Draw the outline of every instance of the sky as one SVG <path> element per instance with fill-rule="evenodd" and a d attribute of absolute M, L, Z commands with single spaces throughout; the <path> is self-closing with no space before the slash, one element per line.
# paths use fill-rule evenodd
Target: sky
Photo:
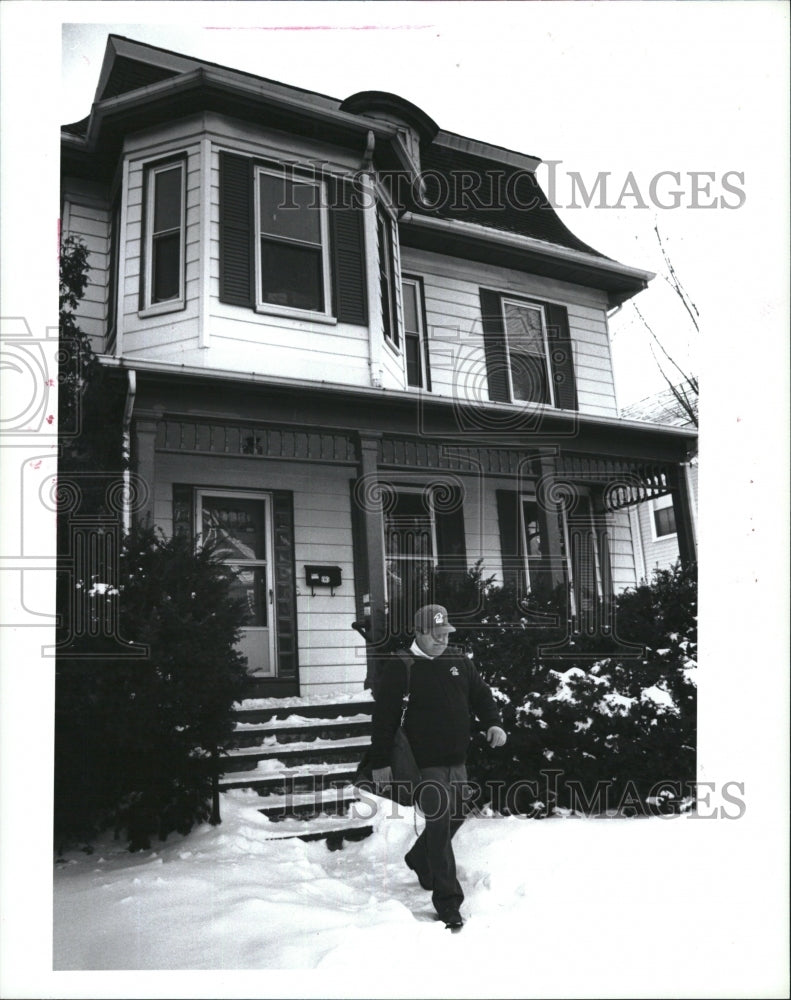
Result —
<path fill-rule="evenodd" d="M 788 807 L 787 624 L 789 155 L 788 6 L 785 2 L 714 0 L 707 2 L 387 3 L 71 3 L 6 0 L 0 6 L 2 145 L 0 149 L 0 320 L 25 323 L 38 339 L 57 323 L 58 126 L 88 115 L 108 33 L 113 32 L 340 98 L 368 88 L 393 91 L 424 109 L 443 128 L 557 162 L 559 214 L 576 235 L 610 257 L 659 274 L 637 301 L 641 311 L 673 356 L 700 376 L 702 390 L 699 543 L 701 575 L 700 761 L 702 781 L 746 780 L 747 818 L 755 855 L 785 857 Z M 28 903 L 3 930 L 17 932 L 5 955 L 30 953 L 31 969 L 47 970 L 49 953 L 51 732 L 28 724 L 32 707 L 40 719 L 52 718 L 53 662 L 42 658 L 39 628 L 3 628 L 4 666 L 0 672 L 3 892 Z M 54 447 L 41 438 L 36 447 L 4 438 L 0 484 L 0 569 L 17 557 L 34 562 L 54 548 L 51 521 L 34 522 L 41 504 L 26 501 L 24 464 Z M 644 328 L 629 304 L 611 322 L 617 393 L 622 406 L 663 388 Z M 611 206 L 631 178 L 647 207 L 632 194 L 617 207 L 571 207 L 569 172 L 573 171 L 591 188 L 598 175 L 607 171 Z M 654 227 L 658 225 L 676 270 L 699 310 L 701 333 L 693 336 L 687 315 L 665 283 Z M 658 209 L 649 197 L 653 179 L 663 202 L 670 187 L 666 171 L 679 174 L 679 207 Z M 33 776 L 43 795 L 19 814 Z M 708 194 L 694 192 L 693 172 L 711 177 Z M 741 837 L 733 865 L 752 864 Z M 47 995 L 45 977 L 28 995 Z M 727 194 L 725 175 L 744 197 Z M 14 861 L 29 856 L 40 861 L 22 868 Z M 537 173 L 545 188 L 549 172 L 544 164 Z"/>

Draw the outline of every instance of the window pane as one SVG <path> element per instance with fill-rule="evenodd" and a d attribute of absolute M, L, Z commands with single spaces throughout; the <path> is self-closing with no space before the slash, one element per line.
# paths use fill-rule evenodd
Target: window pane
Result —
<path fill-rule="evenodd" d="M 265 524 L 265 506 L 261 501 L 238 498 L 204 497 L 202 501 L 202 523 L 201 528 L 203 541 L 217 546 L 217 557 L 224 561 L 247 560 L 265 560 L 267 552 Z"/>
<path fill-rule="evenodd" d="M 542 556 L 540 531 L 538 519 L 538 511 L 537 502 L 527 500 L 523 502 L 523 521 L 526 552 L 528 559 Z"/>
<path fill-rule="evenodd" d="M 180 289 L 180 259 L 181 237 L 180 230 L 165 236 L 155 237 L 152 243 L 152 287 L 151 294 L 153 303 L 166 301 L 171 299 L 178 298 Z"/>
<path fill-rule="evenodd" d="M 415 336 L 408 333 L 405 338 L 405 343 L 407 374 L 407 385 L 415 387 L 422 387 L 422 380 L 420 358 L 420 340 L 419 336 Z"/>
<path fill-rule="evenodd" d="M 306 247 L 262 240 L 261 247 L 261 296 L 263 302 L 308 310 L 323 311 L 324 305 L 322 259 L 321 251 Z"/>
<path fill-rule="evenodd" d="M 156 233 L 180 227 L 181 223 L 181 166 L 177 166 L 170 169 L 157 172 L 155 176 L 154 209 L 153 232 Z"/>
<path fill-rule="evenodd" d="M 408 558 L 433 559 L 433 538 L 432 527 L 433 517 L 428 496 L 421 493 L 398 492 L 395 501 L 385 515 L 386 550 L 389 558 Z"/>
<path fill-rule="evenodd" d="M 545 358 L 511 350 L 510 355 L 511 373 L 515 400 L 546 403 L 550 401 Z"/>
<path fill-rule="evenodd" d="M 657 537 L 663 536 L 676 533 L 675 512 L 673 506 L 670 506 L 654 511 L 655 524 Z"/>
<path fill-rule="evenodd" d="M 260 207 L 260 225 L 262 234 L 311 243 L 321 245 L 320 210 L 320 190 L 317 185 L 290 181 L 284 177 L 261 173 L 259 177 Z"/>
<path fill-rule="evenodd" d="M 417 290 L 415 285 L 411 283 L 402 283 L 402 289 L 405 330 L 414 333 L 419 333 L 420 329 L 418 314 Z"/>
<path fill-rule="evenodd" d="M 540 310 L 506 301 L 505 306 L 505 317 L 508 342 L 510 349 L 540 355 L 543 359 L 545 352 Z"/>

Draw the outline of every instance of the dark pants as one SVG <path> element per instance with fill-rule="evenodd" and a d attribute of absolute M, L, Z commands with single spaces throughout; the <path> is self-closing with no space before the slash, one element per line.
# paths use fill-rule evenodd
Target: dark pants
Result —
<path fill-rule="evenodd" d="M 456 866 L 451 840 L 464 821 L 464 784 L 468 777 L 464 764 L 450 767 L 421 767 L 421 784 L 418 791 L 417 804 L 426 821 L 425 828 L 406 856 L 424 886 L 431 886 L 433 904 L 441 918 L 458 910 L 465 896 L 456 876 Z"/>

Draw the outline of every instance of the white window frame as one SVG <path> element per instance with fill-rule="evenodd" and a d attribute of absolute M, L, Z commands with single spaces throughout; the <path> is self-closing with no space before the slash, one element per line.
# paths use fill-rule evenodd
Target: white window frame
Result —
<path fill-rule="evenodd" d="M 556 406 L 553 376 L 548 343 L 546 317 L 544 307 L 541 303 L 534 302 L 506 295 L 501 295 L 500 302 L 503 327 L 503 333 L 508 361 L 508 385 L 510 397 L 513 403 L 527 402 L 536 405 Z M 506 314 L 506 307 L 507 303 L 517 307 L 533 309 L 539 313 L 540 318 L 544 351 L 544 362 L 549 396 L 549 400 L 543 403 L 536 400 L 518 400 L 515 394 L 512 373 L 511 351 L 508 334 L 508 326 Z"/>
<path fill-rule="evenodd" d="M 143 222 L 144 230 L 144 259 L 145 265 L 143 290 L 143 306 L 139 313 L 143 316 L 150 316 L 183 309 L 185 305 L 185 287 L 186 209 L 186 181 L 187 167 L 186 156 L 177 155 L 162 162 L 155 161 L 143 164 L 146 189 L 146 202 Z M 176 297 L 158 302 L 152 302 L 153 280 L 153 253 L 154 235 L 153 231 L 156 179 L 157 175 L 178 168 L 180 175 L 180 194 L 179 291 Z"/>
<path fill-rule="evenodd" d="M 330 260 L 329 225 L 325 182 L 317 178 L 299 174 L 295 172 L 288 174 L 283 170 L 256 164 L 254 172 L 254 255 L 256 312 L 333 323 Z M 262 236 L 270 234 L 262 234 L 260 220 L 260 184 L 259 179 L 261 175 L 268 175 L 283 179 L 285 183 L 296 183 L 317 188 L 319 193 L 320 238 L 321 242 L 323 310 L 304 309 L 267 302 L 262 300 L 261 247 Z M 283 245 L 308 246 L 315 248 L 315 244 L 295 240 L 283 239 Z"/>
<path fill-rule="evenodd" d="M 656 529 L 656 523 L 655 512 L 659 510 L 673 507 L 672 494 L 667 494 L 660 497 L 650 499 L 650 506 L 649 517 L 652 541 L 655 542 L 662 542 L 677 538 L 677 530 L 670 533 L 659 535 Z"/>
<path fill-rule="evenodd" d="M 393 490 L 396 494 L 401 493 L 428 496 L 428 511 L 430 518 L 432 554 L 431 559 L 435 571 L 438 565 L 437 535 L 436 528 L 436 513 L 434 505 L 434 488 L 425 488 L 414 486 L 401 486 L 385 482 L 384 485 Z M 383 564 L 386 568 L 388 560 L 386 530 L 387 513 L 382 517 L 382 542 Z M 385 573 L 385 598 L 389 605 L 390 596 L 388 589 L 388 582 L 387 573 Z M 417 561 L 419 557 L 411 556 L 398 557 L 410 561 Z"/>
<path fill-rule="evenodd" d="M 402 336 L 403 348 L 405 385 L 408 390 L 428 391 L 428 370 L 426 354 L 427 348 L 427 342 L 424 318 L 424 307 L 423 284 L 417 277 L 402 274 L 400 283 L 401 289 L 403 320 Z M 403 292 L 403 285 L 409 285 L 415 288 L 417 317 L 418 321 L 418 351 L 420 374 L 420 385 L 411 385 L 408 380 L 407 354 L 406 347 L 407 335 L 405 298 Z"/>

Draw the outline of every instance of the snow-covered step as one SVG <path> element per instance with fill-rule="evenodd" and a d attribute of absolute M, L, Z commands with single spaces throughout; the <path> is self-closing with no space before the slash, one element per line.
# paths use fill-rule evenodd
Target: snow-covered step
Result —
<path fill-rule="evenodd" d="M 264 722 L 275 719 L 283 719 L 293 714 L 306 718 L 328 719 L 354 716 L 364 714 L 370 717 L 373 707 L 373 701 L 368 691 L 358 694 L 346 696 L 315 696 L 304 698 L 247 698 L 235 705 L 235 715 L 240 722 Z"/>
<path fill-rule="evenodd" d="M 372 826 L 349 813 L 357 798 L 351 783 L 360 759 L 370 742 L 372 702 L 369 693 L 344 698 L 314 697 L 310 698 L 246 699 L 235 707 L 235 746 L 224 755 L 220 765 L 224 772 L 218 779 L 221 791 L 242 788 L 254 789 L 261 797 L 261 812 L 273 821 L 273 837 L 298 837 L 307 840 L 326 839 L 331 848 L 341 847 L 344 839 L 360 839 L 371 832 Z"/>
<path fill-rule="evenodd" d="M 266 839 L 275 840 L 299 838 L 304 841 L 326 840 L 329 850 L 336 850 L 342 848 L 344 840 L 352 842 L 361 840 L 373 833 L 373 824 L 356 815 L 353 807 L 341 815 L 330 815 L 322 814 L 309 819 L 293 817 L 278 819 L 267 829 Z"/>
<path fill-rule="evenodd" d="M 259 765 L 264 765 L 273 760 L 281 760 L 284 766 L 294 766 L 306 764 L 320 765 L 341 761 L 359 761 L 364 751 L 370 744 L 370 737 L 366 735 L 335 740 L 320 739 L 296 743 L 268 743 L 257 746 L 231 748 L 223 758 L 222 765 L 226 771 L 246 771 Z"/>
<path fill-rule="evenodd" d="M 260 722 L 241 721 L 238 716 L 234 731 L 236 740 L 240 745 L 254 745 L 266 737 L 275 737 L 279 743 L 300 742 L 310 739 L 335 739 L 370 733 L 371 714 L 358 713 L 347 717 L 312 718 L 299 715 L 291 715 L 283 719 L 271 719 Z"/>
<path fill-rule="evenodd" d="M 220 789 L 237 788 L 253 788 L 261 795 L 296 793 L 310 793 L 322 789 L 336 787 L 339 783 L 345 786 L 353 779 L 357 766 L 356 762 L 345 762 L 337 764 L 307 764 L 295 767 L 284 767 L 280 761 L 269 761 L 265 763 L 276 765 L 264 770 L 233 772 L 227 772 L 219 778 Z"/>
<path fill-rule="evenodd" d="M 339 784 L 338 787 L 317 789 L 313 792 L 301 792 L 267 796 L 266 803 L 258 811 L 271 818 L 302 816 L 301 817 L 328 815 L 332 816 L 345 815 L 357 800 L 354 788 L 349 784 Z"/>

